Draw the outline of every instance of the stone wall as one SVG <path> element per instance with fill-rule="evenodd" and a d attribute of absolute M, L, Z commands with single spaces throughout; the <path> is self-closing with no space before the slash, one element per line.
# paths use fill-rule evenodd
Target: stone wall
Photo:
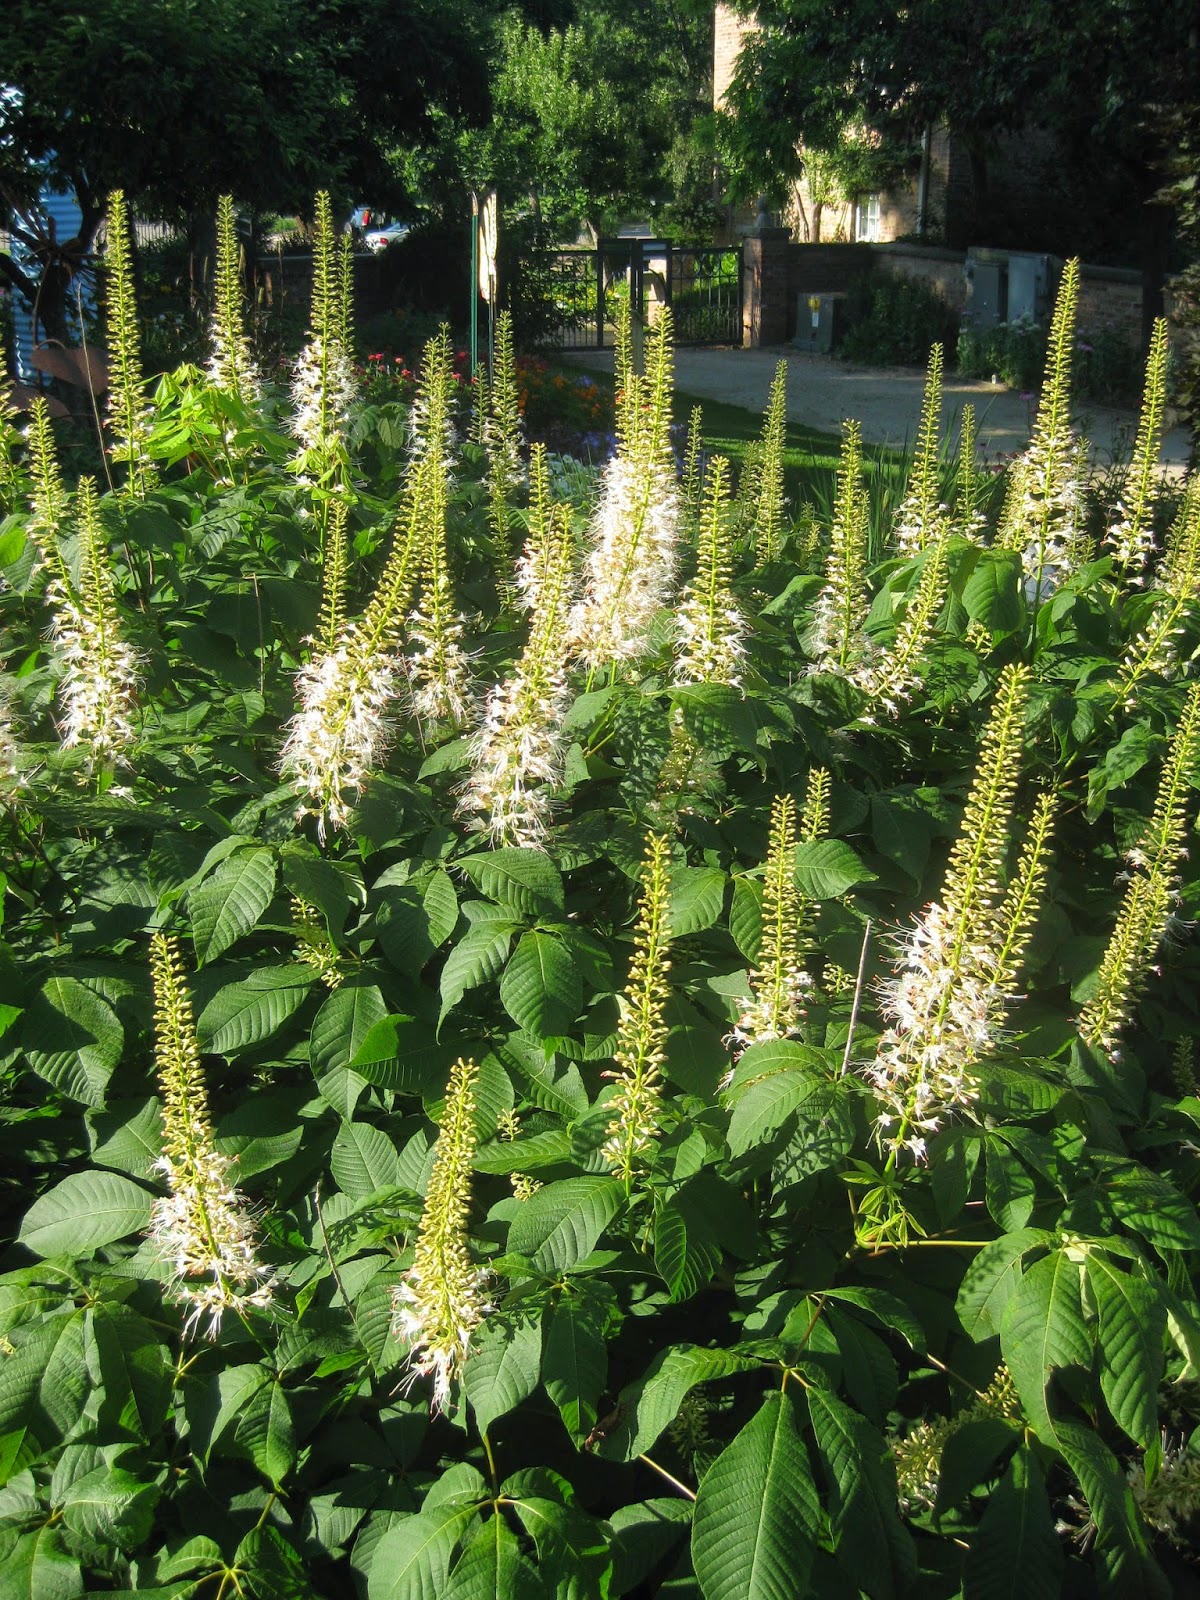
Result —
<path fill-rule="evenodd" d="M 797 300 L 811 294 L 845 294 L 869 272 L 881 271 L 927 283 L 961 314 L 969 302 L 965 252 L 911 243 L 801 245 L 789 239 L 785 229 L 772 229 L 745 241 L 744 341 L 749 345 L 780 343 L 795 336 Z M 1135 346 L 1141 341 L 1141 278 L 1135 271 L 1084 264 L 1082 268 L 1077 324 L 1080 337 L 1115 330 Z M 1053 279 L 1055 283 L 1062 264 L 1055 261 Z"/>

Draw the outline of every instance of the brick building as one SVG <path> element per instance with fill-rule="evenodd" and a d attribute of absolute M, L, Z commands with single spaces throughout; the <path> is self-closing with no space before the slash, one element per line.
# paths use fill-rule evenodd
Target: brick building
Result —
<path fill-rule="evenodd" d="M 963 141 L 951 136 L 944 127 L 929 128 L 908 176 L 885 191 L 864 194 L 814 193 L 807 176 L 796 184 L 783 218 L 796 239 L 808 243 L 864 242 L 879 243 L 915 238 L 960 249 L 972 244 L 1014 245 L 1039 233 L 1039 221 L 1052 225 L 1079 202 L 1078 194 L 1068 194 L 1055 141 L 1034 128 L 994 138 L 986 167 L 972 158 Z M 723 0 L 714 7 L 714 106 L 723 108 L 744 38 L 756 27 L 752 20 L 738 15 Z"/>

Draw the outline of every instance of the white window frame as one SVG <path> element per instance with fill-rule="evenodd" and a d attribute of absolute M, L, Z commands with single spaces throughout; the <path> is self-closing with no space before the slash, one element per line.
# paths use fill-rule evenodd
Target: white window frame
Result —
<path fill-rule="evenodd" d="M 877 193 L 856 198 L 854 213 L 854 238 L 856 242 L 880 242 L 881 234 L 881 196 Z"/>

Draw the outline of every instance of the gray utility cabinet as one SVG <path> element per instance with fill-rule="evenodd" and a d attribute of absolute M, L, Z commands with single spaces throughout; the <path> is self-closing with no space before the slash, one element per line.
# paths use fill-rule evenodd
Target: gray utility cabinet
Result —
<path fill-rule="evenodd" d="M 834 348 L 843 330 L 845 318 L 845 293 L 815 293 L 797 295 L 796 328 L 793 344 L 795 348 L 811 353 L 828 353 Z"/>
<path fill-rule="evenodd" d="M 976 328 L 983 329 L 1004 322 L 1041 320 L 1049 312 L 1056 261 L 1044 254 L 975 248 L 968 249 L 964 271 L 968 286 L 965 315 Z"/>

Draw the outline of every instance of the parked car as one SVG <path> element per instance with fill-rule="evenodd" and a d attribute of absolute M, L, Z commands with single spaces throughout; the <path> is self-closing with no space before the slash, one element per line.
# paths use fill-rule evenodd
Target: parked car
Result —
<path fill-rule="evenodd" d="M 393 223 L 384 227 L 370 228 L 363 234 L 363 244 L 367 249 L 377 253 L 386 250 L 390 245 L 404 239 L 410 230 L 409 225 L 402 223 Z"/>

